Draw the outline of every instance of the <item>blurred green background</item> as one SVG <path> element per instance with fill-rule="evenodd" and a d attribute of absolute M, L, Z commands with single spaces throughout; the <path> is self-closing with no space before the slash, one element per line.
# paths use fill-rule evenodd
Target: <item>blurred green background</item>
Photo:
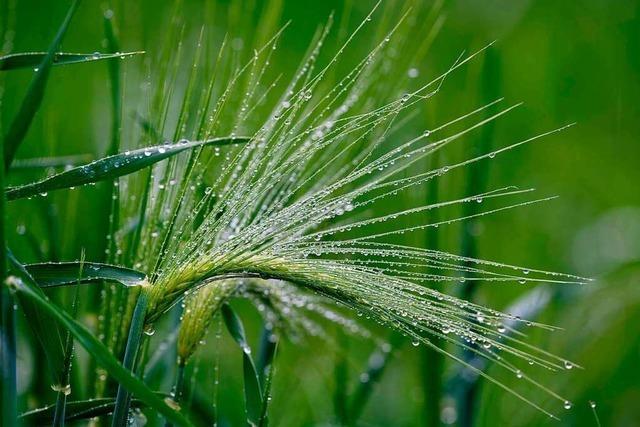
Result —
<path fill-rule="evenodd" d="M 557 200 L 488 216 L 470 225 L 481 258 L 592 277 L 597 280 L 583 287 L 544 288 L 551 299 L 537 320 L 564 328 L 552 333 L 535 331 L 528 339 L 549 351 L 575 361 L 585 368 L 560 373 L 534 372 L 539 381 L 573 401 L 573 409 L 565 410 L 512 378 L 495 373 L 502 381 L 559 414 L 563 420 L 556 422 L 491 384 L 480 384 L 473 424 L 480 426 L 570 425 L 583 426 L 598 425 L 588 402 L 595 401 L 602 426 L 631 426 L 640 424 L 640 332 L 640 146 L 640 20 L 637 1 L 584 0 L 579 2 L 547 1 L 444 1 L 440 13 L 444 24 L 423 62 L 414 65 L 422 82 L 446 70 L 463 51 L 472 52 L 496 40 L 489 52 L 453 74 L 419 117 L 423 129 L 452 118 L 500 96 L 510 103 L 524 101 L 524 106 L 498 121 L 488 132 L 473 135 L 442 153 L 440 163 L 463 158 L 483 143 L 495 148 L 571 123 L 577 124 L 562 132 L 510 152 L 488 163 L 487 187 L 513 185 L 536 188 L 539 196 L 558 195 Z M 103 154 L 109 142 L 110 104 L 106 63 L 93 63 L 53 69 L 43 105 L 17 158 L 85 154 L 91 159 Z M 272 425 L 331 425 L 335 420 L 335 367 L 339 346 L 346 350 L 349 382 L 356 383 L 374 346 L 363 339 L 336 337 L 335 343 L 312 338 L 296 344 L 283 343 L 278 359 L 271 416 Z M 95 219 L 108 209 L 98 187 L 11 204 L 9 214 L 14 251 L 27 262 L 46 254 L 49 259 L 76 259 L 83 247 L 89 260 L 101 259 L 107 223 Z M 110 5 L 87 1 L 82 4 L 63 43 L 63 51 L 91 52 L 103 49 L 102 15 L 107 6 L 114 10 L 123 51 L 144 49 L 152 59 L 157 56 L 173 7 L 171 2 L 145 1 L 116 1 Z M 395 352 L 364 410 L 359 425 L 425 426 L 424 351 L 405 344 Z M 272 66 L 289 69 L 297 64 L 317 26 L 325 21 L 332 11 L 353 30 L 372 6 L 373 2 L 285 0 L 281 22 L 291 20 Z M 46 49 L 68 7 L 67 1 L 1 0 L 2 54 Z M 223 347 L 220 406 L 222 424 L 241 425 L 240 362 L 232 345 Z M 205 25 L 231 32 L 224 10 L 228 2 L 210 3 L 210 16 L 205 16 L 201 2 L 186 1 L 180 12 L 185 18 L 188 38 Z M 1 128 L 7 129 L 32 74 L 28 70 L 1 74 Z M 483 284 L 473 296 L 476 301 L 502 310 L 533 287 Z M 468 191 L 468 170 L 440 179 L 439 190 L 444 199 L 459 197 Z M 461 227 L 453 226 L 439 231 L 440 247 L 459 254 Z M 356 60 L 371 47 L 371 38 L 358 36 L 349 52 Z M 460 419 L 450 400 L 442 402 L 442 422 L 455 425 Z M 254 338 L 258 336 L 258 315 L 249 307 L 240 306 Z M 259 20 L 263 3 L 248 4 L 241 17 L 249 23 Z M 144 57 L 123 61 L 123 70 L 133 75 L 146 68 Z M 26 356 L 21 362 L 21 387 L 26 388 L 33 375 Z M 34 179 L 30 172 L 14 172 L 9 178 L 13 184 Z M 446 362 L 446 382 L 459 375 L 455 364 Z M 199 371 L 205 378 L 210 367 L 201 365 Z M 457 294 L 457 284 L 443 290 Z"/>

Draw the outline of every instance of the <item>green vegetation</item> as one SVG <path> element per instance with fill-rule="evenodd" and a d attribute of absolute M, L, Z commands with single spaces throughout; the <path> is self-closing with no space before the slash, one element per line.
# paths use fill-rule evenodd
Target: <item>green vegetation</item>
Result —
<path fill-rule="evenodd" d="M 2 139 L 0 222 L 2 425 L 252 425 L 462 425 L 627 425 L 640 415 L 632 403 L 640 381 L 634 365 L 640 338 L 629 325 L 637 324 L 640 224 L 636 146 L 630 144 L 639 125 L 632 120 L 638 93 L 638 10 L 589 0 L 583 8 L 545 1 L 480 7 L 467 1 L 296 2 L 283 0 L 186 1 L 95 4 L 76 0 L 44 6 L 9 0 L 0 5 L 0 135 Z"/>

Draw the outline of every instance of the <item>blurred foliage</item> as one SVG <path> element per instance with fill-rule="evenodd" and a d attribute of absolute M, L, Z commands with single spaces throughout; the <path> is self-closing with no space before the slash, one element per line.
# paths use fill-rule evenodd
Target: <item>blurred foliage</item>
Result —
<path fill-rule="evenodd" d="M 563 420 L 553 421 L 494 386 L 482 384 L 477 403 L 475 425 L 597 425 L 588 401 L 595 400 L 602 425 L 633 426 L 640 418 L 640 372 L 636 366 L 640 351 L 639 316 L 640 242 L 640 177 L 638 136 L 640 132 L 640 21 L 638 1 L 586 0 L 579 2 L 450 0 L 443 3 L 444 24 L 424 63 L 414 64 L 424 82 L 448 68 L 463 50 L 470 52 L 497 40 L 490 53 L 499 57 L 494 90 L 510 102 L 524 101 L 525 105 L 494 124 L 491 145 L 500 146 L 576 121 L 577 125 L 559 134 L 511 152 L 493 161 L 486 180 L 489 188 L 507 185 L 536 188 L 541 195 L 560 195 L 558 200 L 485 217 L 471 224 L 481 258 L 591 276 L 597 280 L 581 288 L 551 289 L 553 298 L 537 320 L 564 328 L 553 333 L 536 331 L 529 337 L 532 343 L 576 361 L 585 368 L 562 373 L 534 372 L 541 382 L 573 399 L 572 410 L 557 410 Z M 111 142 L 109 67 L 99 62 L 52 68 L 44 101 L 18 154 L 18 159 L 53 156 L 103 156 Z M 108 187 L 100 185 L 11 203 L 8 208 L 9 238 L 19 259 L 30 262 L 77 259 L 84 248 L 87 260 L 102 260 L 107 232 Z M 337 419 L 333 401 L 336 352 L 345 357 L 344 373 L 352 391 L 376 344 L 365 339 L 337 337 L 333 342 L 317 339 L 279 345 L 270 414 L 272 425 L 325 425 Z M 173 9 L 169 2 L 119 0 L 110 4 L 82 3 L 61 47 L 66 52 L 107 51 L 101 19 L 107 6 L 114 11 L 122 51 L 146 50 L 146 57 L 157 57 Z M 424 399 L 420 351 L 404 345 L 393 354 L 360 419 L 361 425 L 423 425 Z M 281 22 L 290 21 L 273 62 L 275 70 L 295 67 L 315 29 L 334 11 L 336 20 L 354 28 L 374 4 L 368 1 L 292 1 L 284 1 Z M 63 1 L 3 0 L 0 4 L 0 39 L 2 54 L 46 50 L 68 5 Z M 210 340 L 193 368 L 208 397 L 214 384 L 212 360 L 218 360 L 222 387 L 217 406 L 221 425 L 240 425 L 243 416 L 242 363 L 232 342 L 214 321 Z M 482 57 L 452 75 L 412 125 L 424 128 L 457 116 L 486 102 Z M 203 24 L 223 36 L 232 21 L 254 26 L 264 5 L 261 1 L 247 2 L 239 17 L 227 17 L 227 1 L 212 2 L 184 1 L 181 14 L 185 16 L 185 43 L 191 43 Z M 32 74 L 31 69 L 0 74 L 0 128 L 4 133 L 18 108 Z M 43 386 L 26 346 L 32 339 L 23 327 L 19 344 L 19 389 L 37 390 L 50 401 L 23 399 L 22 408 L 50 402 L 54 393 Z M 477 288 L 476 301 L 500 310 L 531 289 L 527 286 L 486 285 Z M 142 56 L 122 61 L 125 100 L 129 93 L 138 93 L 139 73 L 146 73 L 149 61 Z M 449 199 L 465 194 L 466 170 L 444 177 L 438 190 Z M 462 158 L 482 142 L 480 136 L 472 136 L 442 152 L 441 162 Z M 249 304 L 238 303 L 251 343 L 259 343 L 260 318 Z M 438 232 L 441 248 L 459 254 L 461 227 L 453 225 Z M 29 182 L 50 172 L 32 168 L 15 170 L 7 177 L 12 185 Z M 457 413 L 445 396 L 442 419 L 455 424 Z M 369 49 L 372 40 L 359 36 L 352 52 Z M 407 244 L 424 241 L 422 234 L 402 236 Z M 445 376 L 457 375 L 457 366 L 447 360 Z M 500 378 L 517 390 L 525 389 L 515 378 Z M 444 292 L 456 293 L 460 285 L 445 285 Z M 123 115 L 133 114 L 125 101 Z M 335 45 L 340 33 L 329 40 Z"/>

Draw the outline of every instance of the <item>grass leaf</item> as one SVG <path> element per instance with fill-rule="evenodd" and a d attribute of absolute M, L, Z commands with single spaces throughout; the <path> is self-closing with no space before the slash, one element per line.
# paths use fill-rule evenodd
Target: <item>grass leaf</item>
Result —
<path fill-rule="evenodd" d="M 190 426 L 190 422 L 180 412 L 169 405 L 153 391 L 148 388 L 143 382 L 122 366 L 108 349 L 84 326 L 76 321 L 66 312 L 51 302 L 47 298 L 31 279 L 28 274 L 24 274 L 24 270 L 20 269 L 19 264 L 15 258 L 11 258 L 11 262 L 21 279 L 13 281 L 12 285 L 16 292 L 39 308 L 41 312 L 46 313 L 54 318 L 69 330 L 80 344 L 125 388 L 136 395 L 140 400 L 176 424 Z"/>
<path fill-rule="evenodd" d="M 266 345 L 266 349 L 262 353 L 266 354 L 266 358 L 268 362 L 260 372 L 261 376 L 266 375 L 262 383 L 263 387 L 262 404 L 258 426 L 261 427 L 266 427 L 268 424 L 268 407 L 271 400 L 270 396 L 274 373 L 275 369 L 272 363 L 277 349 L 278 344 L 278 340 L 268 340 L 268 344 Z M 261 361 L 263 358 L 261 354 Z"/>
<path fill-rule="evenodd" d="M 222 313 L 225 324 L 229 332 L 233 338 L 241 348 L 244 352 L 251 351 L 247 341 L 243 325 L 241 320 L 233 310 L 227 303 L 222 306 Z"/>
<path fill-rule="evenodd" d="M 251 350 L 246 339 L 244 328 L 241 320 L 228 304 L 222 305 L 222 313 L 225 324 L 230 333 L 242 350 L 243 358 L 243 365 L 244 387 L 247 422 L 253 426 L 259 426 L 261 417 L 263 402 L 263 397 L 260 386 L 258 377 L 254 363 L 251 357 Z"/>
<path fill-rule="evenodd" d="M 34 335 L 40 344 L 45 355 L 54 384 L 54 388 L 62 390 L 68 385 L 65 380 L 62 370 L 65 360 L 65 347 L 62 332 L 58 326 L 48 314 L 39 309 L 38 304 L 18 293 L 17 297 L 28 324 Z M 20 275 L 31 280 L 32 278 L 27 270 L 14 257 L 8 250 L 8 257 L 11 273 Z M 42 291 L 38 289 L 39 295 L 43 298 L 47 298 Z M 11 284 L 15 281 L 8 279 Z"/>
<path fill-rule="evenodd" d="M 74 0 L 65 18 L 47 52 L 40 63 L 19 109 L 10 126 L 7 133 L 4 137 L 4 163 L 5 171 L 9 167 L 14 157 L 18 147 L 24 138 L 36 113 L 40 106 L 44 93 L 50 69 L 53 63 L 55 53 L 58 48 L 72 18 L 79 4 L 79 0 Z"/>
<path fill-rule="evenodd" d="M 203 146 L 213 145 L 218 146 L 246 143 L 251 139 L 247 137 L 225 137 L 199 141 L 183 142 L 176 144 L 166 144 L 129 151 L 100 159 L 85 165 L 68 170 L 52 176 L 41 181 L 18 187 L 9 188 L 6 192 L 7 200 L 13 200 L 28 197 L 54 190 L 74 187 L 106 180 L 112 179 L 132 173 L 145 168 L 167 158 L 188 150 Z"/>
<path fill-rule="evenodd" d="M 11 166 L 11 171 L 28 169 L 26 170 L 35 169 L 58 168 L 63 168 L 74 167 L 75 165 L 85 163 L 91 160 L 91 156 L 87 154 L 78 154 L 80 155 L 48 157 L 43 157 L 16 159 Z"/>
<path fill-rule="evenodd" d="M 87 420 L 96 417 L 104 416 L 112 413 L 115 405 L 115 398 L 101 398 L 67 402 L 65 421 L 74 421 Z M 52 423 L 55 409 L 55 405 L 51 405 L 32 410 L 24 413 L 20 415 L 20 419 L 24 425 L 47 425 Z M 138 399 L 133 399 L 130 405 L 134 408 L 140 408 L 144 406 L 143 402 Z M 157 395 L 162 398 L 166 396 L 163 393 Z"/>
<path fill-rule="evenodd" d="M 106 54 L 97 52 L 93 53 L 74 53 L 58 52 L 53 55 L 52 65 L 64 65 L 91 62 L 110 59 L 126 58 L 145 53 L 143 51 L 132 51 L 134 52 L 114 53 L 110 53 Z M 47 56 L 47 52 L 25 52 L 6 55 L 0 57 L 0 71 L 6 71 L 19 69 L 39 67 Z"/>
<path fill-rule="evenodd" d="M 48 287 L 54 287 L 74 284 L 79 283 L 100 282 L 104 280 L 120 283 L 125 286 L 137 286 L 141 284 L 147 279 L 144 273 L 131 269 L 108 264 L 88 262 L 61 262 L 59 263 L 47 263 L 31 264 L 25 265 L 25 268 L 41 288 Z"/>

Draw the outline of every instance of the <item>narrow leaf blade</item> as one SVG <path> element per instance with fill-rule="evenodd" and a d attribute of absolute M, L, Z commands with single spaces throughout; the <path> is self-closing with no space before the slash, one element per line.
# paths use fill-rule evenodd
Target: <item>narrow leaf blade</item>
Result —
<path fill-rule="evenodd" d="M 223 304 L 222 308 L 222 313 L 225 324 L 229 332 L 234 339 L 244 352 L 249 347 L 247 342 L 243 324 L 238 316 L 228 304 Z"/>
<path fill-rule="evenodd" d="M 71 169 L 37 182 L 18 187 L 9 188 L 6 192 L 7 200 L 13 200 L 28 197 L 54 190 L 79 186 L 106 180 L 111 180 L 143 169 L 165 159 L 190 149 L 212 145 L 219 146 L 246 143 L 251 139 L 247 137 L 223 137 L 202 141 L 194 141 L 182 143 L 153 146 L 130 151 L 103 158 L 82 166 Z"/>
<path fill-rule="evenodd" d="M 86 400 L 67 402 L 66 406 L 65 421 L 72 421 L 87 420 L 96 417 L 104 416 L 112 413 L 115 405 L 115 398 L 98 398 Z M 47 425 L 52 423 L 55 409 L 55 405 L 51 405 L 32 410 L 19 415 L 23 425 Z M 138 399 L 133 399 L 131 403 L 131 408 L 139 408 L 144 407 L 144 403 Z M 167 397 L 162 394 L 158 394 L 159 397 Z"/>
<path fill-rule="evenodd" d="M 266 376 L 263 381 L 263 387 L 262 403 L 259 421 L 258 422 L 259 427 L 268 427 L 268 407 L 271 400 L 270 396 L 274 373 L 275 369 L 273 365 L 273 359 L 275 358 L 275 354 L 277 350 L 278 340 L 269 340 L 269 344 L 266 349 L 267 357 L 269 361 L 265 366 L 261 374 L 265 374 Z"/>
<path fill-rule="evenodd" d="M 244 384 L 245 400 L 247 420 L 251 426 L 259 426 L 262 410 L 262 394 L 255 366 L 251 357 L 250 353 L 243 351 L 243 370 Z"/>
<path fill-rule="evenodd" d="M 222 313 L 225 324 L 229 332 L 241 349 L 243 357 L 243 367 L 245 406 L 248 423 L 253 426 L 259 426 L 262 412 L 263 399 L 258 376 L 254 363 L 251 357 L 251 350 L 247 342 L 243 324 L 241 320 L 228 304 L 222 305 Z"/>
<path fill-rule="evenodd" d="M 11 163 L 18 147 L 24 138 L 30 126 L 33 119 L 41 104 L 53 59 L 55 53 L 58 48 L 72 18 L 79 4 L 79 0 L 74 0 L 67 14 L 47 52 L 38 67 L 20 107 L 9 128 L 7 133 L 4 138 L 4 166 L 6 171 Z"/>
<path fill-rule="evenodd" d="M 20 294 L 17 297 L 29 327 L 39 343 L 46 358 L 50 373 L 55 387 L 63 388 L 67 385 L 65 379 L 62 374 L 62 370 L 65 360 L 65 347 L 62 334 L 58 326 L 50 316 L 38 309 L 37 304 Z M 8 258 L 10 262 L 12 273 L 31 278 L 23 266 L 16 261 L 12 254 L 8 250 Z M 46 298 L 39 289 L 41 297 Z"/>
<path fill-rule="evenodd" d="M 25 268 L 38 284 L 41 288 L 62 286 L 71 284 L 97 282 L 105 280 L 119 283 L 125 286 L 138 286 L 144 283 L 146 279 L 146 275 L 142 272 L 127 268 L 108 264 L 89 262 L 63 262 L 59 263 L 42 263 L 25 265 Z"/>
<path fill-rule="evenodd" d="M 148 406 L 154 409 L 171 421 L 179 425 L 190 426 L 191 424 L 184 415 L 171 407 L 153 391 L 148 388 L 142 381 L 134 376 L 126 369 L 120 363 L 106 347 L 94 337 L 92 333 L 84 326 L 76 321 L 67 313 L 59 307 L 49 301 L 35 283 L 31 282 L 30 277 L 17 271 L 23 280 L 13 282 L 14 290 L 36 305 L 43 312 L 49 314 L 69 330 L 80 344 L 123 386 L 135 395 Z M 11 263 L 15 266 L 17 262 L 13 259 Z"/>
<path fill-rule="evenodd" d="M 92 62 L 110 59 L 122 59 L 146 53 L 143 51 L 131 51 L 133 52 L 115 53 L 74 53 L 58 52 L 54 54 L 52 61 L 52 66 L 65 65 Z M 47 55 L 47 52 L 24 52 L 6 55 L 0 57 L 0 71 L 7 71 L 12 70 L 38 67 L 43 62 Z"/>

